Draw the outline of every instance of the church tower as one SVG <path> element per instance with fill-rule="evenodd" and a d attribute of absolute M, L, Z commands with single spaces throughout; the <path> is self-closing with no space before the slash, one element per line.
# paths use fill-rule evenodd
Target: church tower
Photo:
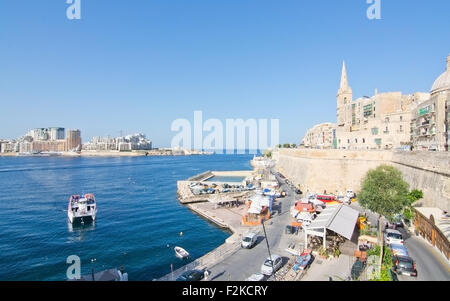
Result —
<path fill-rule="evenodd" d="M 352 101 L 353 94 L 351 88 L 348 84 L 348 80 L 347 75 L 345 61 L 343 63 L 341 78 L 340 87 L 337 94 L 337 123 L 339 128 L 343 126 L 349 121 L 346 118 L 346 108 Z"/>

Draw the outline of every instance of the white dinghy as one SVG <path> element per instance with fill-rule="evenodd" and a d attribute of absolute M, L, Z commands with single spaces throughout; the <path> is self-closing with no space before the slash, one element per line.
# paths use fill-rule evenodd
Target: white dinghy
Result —
<path fill-rule="evenodd" d="M 175 253 L 176 256 L 181 259 L 187 258 L 189 257 L 189 253 L 184 249 L 180 247 L 176 246 L 174 249 Z"/>

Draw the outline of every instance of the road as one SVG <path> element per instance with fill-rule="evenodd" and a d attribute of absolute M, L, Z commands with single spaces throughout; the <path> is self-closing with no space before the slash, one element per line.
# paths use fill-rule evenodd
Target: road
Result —
<path fill-rule="evenodd" d="M 243 281 L 253 274 L 260 273 L 261 267 L 268 255 L 267 244 L 265 240 L 262 225 L 254 230 L 260 232 L 256 246 L 251 249 L 241 249 L 215 266 L 207 268 L 211 272 L 209 280 L 216 281 Z M 266 232 L 272 256 L 277 249 L 286 226 L 290 220 L 289 212 L 290 208 L 294 203 L 296 198 L 295 194 L 283 181 L 282 189 L 287 192 L 287 196 L 281 199 L 273 208 L 276 214 L 273 218 L 265 223 Z M 288 262 L 288 258 L 283 258 L 283 265 Z"/>
<path fill-rule="evenodd" d="M 397 276 L 399 281 L 450 281 L 450 264 L 439 254 L 437 250 L 428 244 L 422 239 L 415 236 L 405 229 L 399 228 L 400 232 L 402 233 L 409 256 L 415 261 L 418 274 L 417 278 L 401 275 Z M 376 225 L 378 217 L 377 215 L 370 212 L 367 212 L 369 219 L 373 225 Z M 365 211 L 356 203 L 351 206 L 361 212 Z"/>
<path fill-rule="evenodd" d="M 436 249 L 419 238 L 403 229 L 400 229 L 405 239 L 405 243 L 409 256 L 415 260 L 418 273 L 417 278 L 405 276 L 402 275 L 397 277 L 401 281 L 450 281 L 450 266 L 448 262 L 446 263 L 444 258 L 440 255 Z"/>
<path fill-rule="evenodd" d="M 241 249 L 215 266 L 207 268 L 211 273 L 210 280 L 217 281 L 243 281 L 253 274 L 260 273 L 261 266 L 268 255 L 267 245 L 263 233 L 262 226 L 255 229 L 260 233 L 257 245 L 251 250 Z M 397 280 L 404 281 L 450 281 L 450 264 L 432 247 L 421 239 L 416 237 L 404 229 L 399 229 L 402 231 L 405 241 L 405 245 L 411 258 L 415 260 L 418 273 L 418 278 L 399 275 Z M 281 251 L 279 247 L 281 238 L 286 226 L 290 222 L 289 210 L 296 200 L 296 195 L 288 185 L 284 184 L 284 181 L 279 179 L 283 183 L 282 188 L 288 195 L 280 201 L 274 209 L 277 213 L 271 220 L 265 223 L 271 254 Z M 377 225 L 378 215 L 367 211 L 368 220 L 374 225 Z M 357 202 L 350 206 L 361 212 L 366 212 Z M 283 263 L 284 265 L 289 259 L 285 257 Z"/>

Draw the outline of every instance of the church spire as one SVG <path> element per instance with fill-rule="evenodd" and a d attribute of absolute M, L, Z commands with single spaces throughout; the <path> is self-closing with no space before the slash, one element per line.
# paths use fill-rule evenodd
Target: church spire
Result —
<path fill-rule="evenodd" d="M 346 68 L 345 61 L 343 61 L 343 64 L 341 78 L 340 89 L 341 91 L 345 91 L 349 88 L 348 83 Z"/>

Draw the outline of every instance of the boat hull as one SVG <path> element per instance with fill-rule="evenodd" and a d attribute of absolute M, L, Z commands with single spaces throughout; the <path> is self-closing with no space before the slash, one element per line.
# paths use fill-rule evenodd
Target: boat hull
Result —
<path fill-rule="evenodd" d="M 189 257 L 189 253 L 185 250 L 179 247 L 175 247 L 174 249 L 175 253 L 175 256 L 181 259 L 184 259 Z"/>
<path fill-rule="evenodd" d="M 69 219 L 70 223 L 75 224 L 80 224 L 93 223 L 95 220 L 95 216 L 90 215 L 84 216 L 80 216 L 74 217 L 76 216 L 69 215 Z"/>

